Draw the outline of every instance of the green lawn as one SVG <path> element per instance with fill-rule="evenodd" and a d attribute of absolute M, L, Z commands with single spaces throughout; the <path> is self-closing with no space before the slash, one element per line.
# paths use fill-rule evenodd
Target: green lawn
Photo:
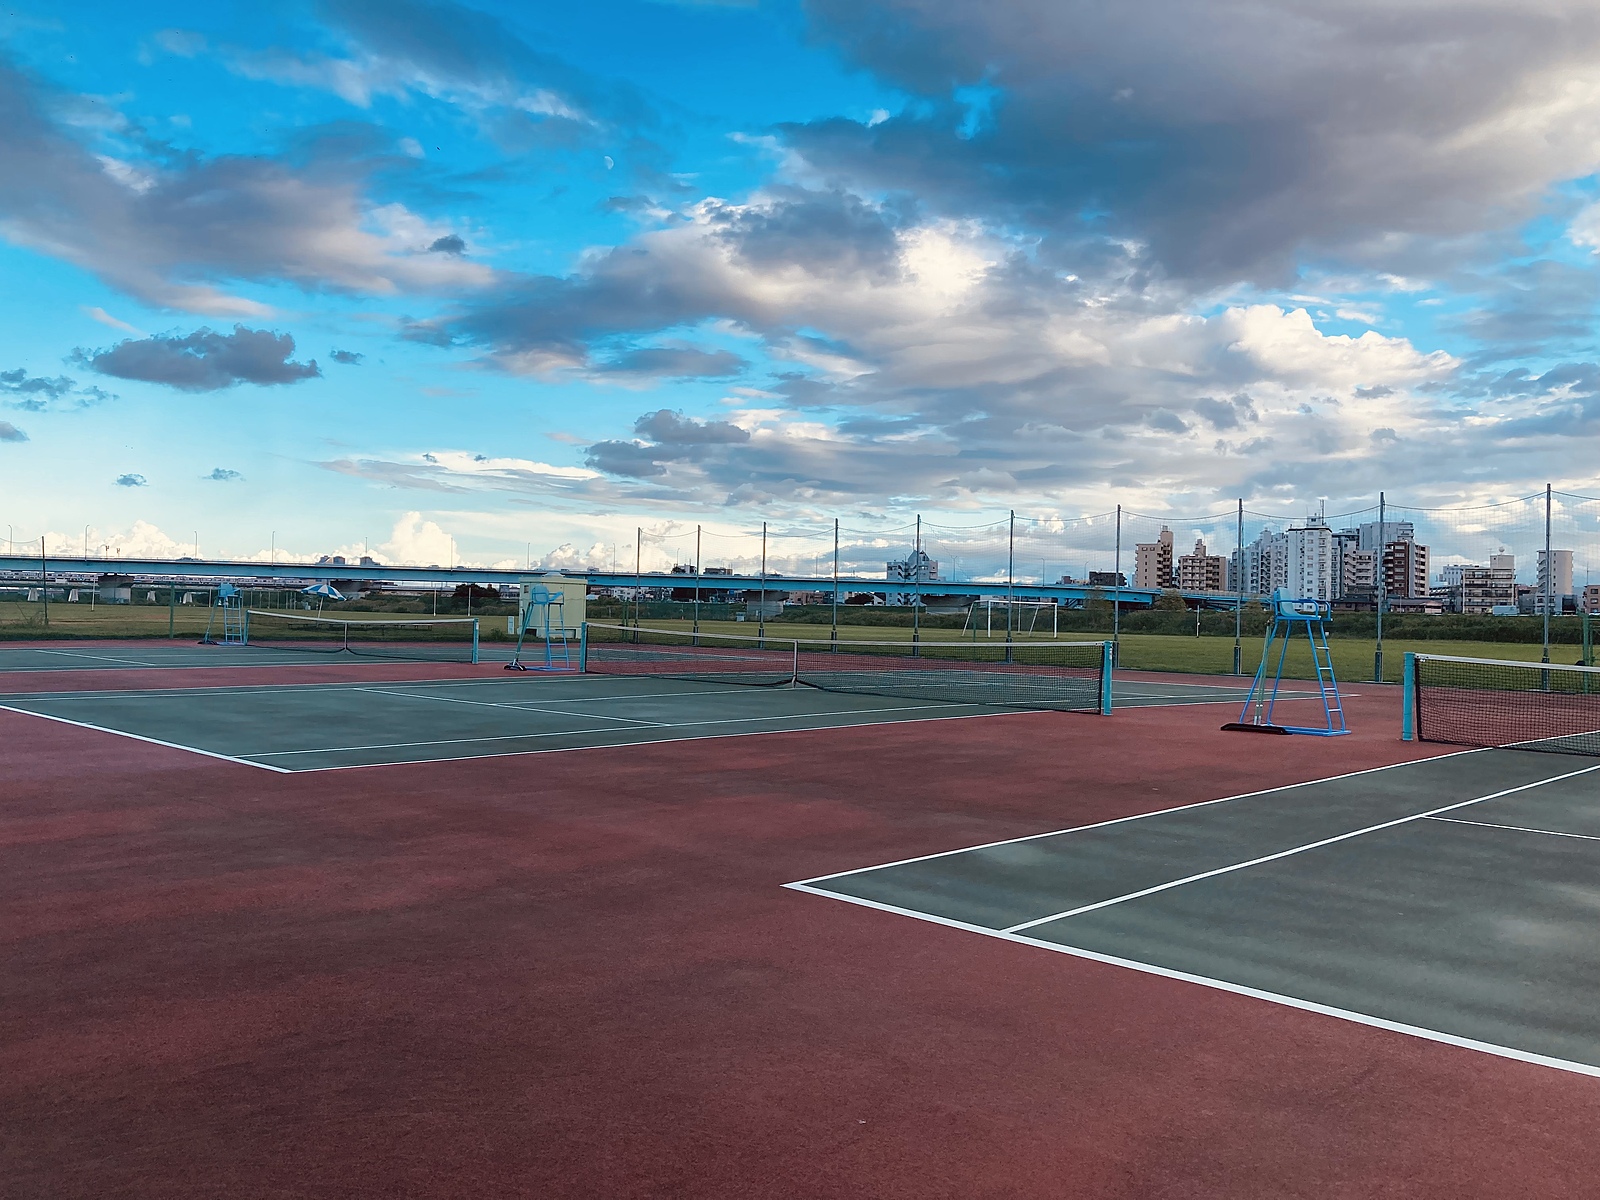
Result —
<path fill-rule="evenodd" d="M 1233 669 L 1233 637 L 1125 634 L 1120 639 L 1120 663 L 1123 668 L 1186 673 L 1227 674 Z M 1399 683 L 1405 652 L 1518 661 L 1538 661 L 1541 646 L 1525 643 L 1385 639 L 1384 680 Z M 1345 683 L 1373 680 L 1375 639 L 1333 638 L 1329 643 L 1337 676 Z M 912 630 L 902 627 L 875 626 L 839 626 L 840 642 L 909 642 Z M 769 621 L 764 627 L 769 637 L 827 641 L 830 632 L 827 626 Z M 1283 669 L 1286 677 L 1312 678 L 1313 672 L 1309 648 L 1304 640 L 1292 644 Z M 755 622 L 700 622 L 701 633 L 755 635 Z M 1257 635 L 1242 640 L 1242 670 L 1253 674 L 1259 662 L 1263 639 Z M 923 641 L 970 641 L 972 636 L 956 630 L 921 630 Z M 1554 645 L 1550 654 L 1554 663 L 1576 663 L 1580 648 L 1572 645 Z M 643 622 L 644 627 L 688 631 L 691 622 L 664 619 Z M 1080 641 L 1102 640 L 1098 634 L 1074 633 L 1061 635 L 1061 640 Z M 1050 641 L 1049 633 L 1017 637 L 1017 641 Z M 992 642 L 1004 642 L 999 635 Z"/>

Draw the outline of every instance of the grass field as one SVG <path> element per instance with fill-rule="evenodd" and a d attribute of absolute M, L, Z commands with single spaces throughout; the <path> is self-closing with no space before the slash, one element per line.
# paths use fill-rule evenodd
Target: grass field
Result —
<path fill-rule="evenodd" d="M 166 637 L 169 629 L 169 608 L 157 605 L 100 605 L 51 603 L 49 628 L 44 627 L 42 607 L 39 603 L 0 602 L 0 639 Z M 1233 670 L 1233 637 L 1124 633 L 1119 641 L 1122 668 L 1223 675 Z M 1384 679 L 1398 683 L 1405 651 L 1515 661 L 1538 661 L 1541 647 L 1534 643 L 1385 639 Z M 1336 673 L 1345 682 L 1371 681 L 1373 677 L 1375 641 L 1369 638 L 1334 637 L 1330 641 Z M 211 609 L 201 606 L 178 605 L 170 611 L 172 636 L 195 640 L 205 632 Z M 899 625 L 842 626 L 838 629 L 840 641 L 909 641 L 913 630 Z M 765 626 L 768 636 L 823 641 L 830 635 L 827 625 L 770 622 Z M 1292 646 L 1285 667 L 1285 676 L 1308 679 L 1313 674 L 1309 650 L 1303 641 Z M 702 632 L 751 636 L 757 628 L 753 622 L 701 621 Z M 480 638 L 486 642 L 508 638 L 504 615 L 480 618 Z M 1242 644 L 1243 671 L 1255 672 L 1263 639 L 1246 636 Z M 924 641 L 970 641 L 972 635 L 949 629 L 922 629 L 919 634 Z M 1578 646 L 1558 643 L 1550 650 L 1553 663 L 1578 662 Z M 684 620 L 656 619 L 643 622 L 646 627 L 688 631 L 692 624 Z M 1063 632 L 1060 640 L 1099 641 L 1103 635 Z M 401 614 L 342 612 L 350 620 Z M 1049 641 L 1049 634 L 1018 634 L 1017 641 Z"/>
<path fill-rule="evenodd" d="M 1126 669 L 1226 675 L 1233 669 L 1233 637 L 1123 634 L 1120 640 L 1120 665 Z M 1538 644 L 1494 642 L 1385 639 L 1384 681 L 1400 682 L 1405 652 L 1518 661 L 1537 661 L 1542 650 Z M 1346 683 L 1373 680 L 1375 639 L 1335 638 L 1329 641 L 1337 677 Z M 900 627 L 872 626 L 840 626 L 839 641 L 909 642 L 912 630 Z M 764 627 L 769 637 L 827 641 L 830 631 L 817 625 L 770 622 Z M 1312 678 L 1313 670 L 1309 648 L 1303 640 L 1292 645 L 1283 670 L 1287 677 Z M 1247 637 L 1242 640 L 1242 670 L 1253 674 L 1259 664 L 1263 638 Z M 754 623 L 700 622 L 701 633 L 754 635 Z M 937 629 L 920 631 L 923 641 L 970 641 L 959 631 Z M 1577 663 L 1579 647 L 1558 644 L 1551 649 L 1552 663 Z M 689 621 L 657 620 L 642 623 L 648 628 L 689 631 Z M 1081 641 L 1104 640 L 1090 633 L 1063 634 L 1060 640 Z M 1017 641 L 1051 641 L 1047 634 L 1019 635 Z M 1003 642 L 1002 637 L 976 640 Z"/>

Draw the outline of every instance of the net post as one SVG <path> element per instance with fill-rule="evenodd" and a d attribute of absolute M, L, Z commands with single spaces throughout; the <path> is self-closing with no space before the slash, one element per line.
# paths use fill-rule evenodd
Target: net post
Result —
<path fill-rule="evenodd" d="M 798 688 L 800 640 L 796 639 L 792 642 L 791 674 L 790 687 Z"/>
<path fill-rule="evenodd" d="M 1108 641 L 1102 643 L 1101 681 L 1100 690 L 1100 715 L 1108 715 L 1112 714 L 1113 657 L 1114 643 Z"/>
<path fill-rule="evenodd" d="M 589 622 L 585 621 L 580 627 L 579 636 L 579 674 L 587 673 L 588 641 Z"/>
<path fill-rule="evenodd" d="M 1406 652 L 1404 656 L 1403 669 L 1403 697 L 1402 740 L 1407 742 L 1416 741 L 1415 703 L 1416 699 L 1416 655 L 1412 652 Z"/>
<path fill-rule="evenodd" d="M 479 661 L 479 619 L 474 618 L 472 622 L 472 631 L 471 662 L 476 665 Z M 348 638 L 348 625 L 346 631 Z"/>

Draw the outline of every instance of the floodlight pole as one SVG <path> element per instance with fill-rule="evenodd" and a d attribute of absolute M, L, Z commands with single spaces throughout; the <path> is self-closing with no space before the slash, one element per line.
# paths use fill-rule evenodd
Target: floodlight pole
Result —
<path fill-rule="evenodd" d="M 695 644 L 698 644 L 699 622 L 701 594 L 700 578 L 701 574 L 701 541 L 702 527 L 697 524 L 696 535 L 695 582 L 693 620 L 693 631 L 695 635 Z"/>
<path fill-rule="evenodd" d="M 832 617 L 831 641 L 833 650 L 837 651 L 838 629 L 839 582 L 839 521 L 835 517 L 834 526 L 833 573 Z"/>
<path fill-rule="evenodd" d="M 1236 576 L 1235 641 L 1233 652 L 1233 675 L 1242 675 L 1242 608 L 1244 596 L 1243 515 L 1242 498 L 1238 500 L 1236 535 L 1235 572 Z"/>
<path fill-rule="evenodd" d="M 1541 663 L 1550 663 L 1550 615 L 1553 598 L 1553 588 L 1554 582 L 1552 548 L 1552 485 L 1547 483 L 1546 489 L 1544 582 L 1543 627 L 1543 647 Z"/>

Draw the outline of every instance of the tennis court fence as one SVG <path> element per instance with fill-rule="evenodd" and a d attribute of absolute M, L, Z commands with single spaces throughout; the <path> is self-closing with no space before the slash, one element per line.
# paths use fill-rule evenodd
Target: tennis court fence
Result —
<path fill-rule="evenodd" d="M 586 622 L 580 641 L 580 670 L 592 674 L 655 677 L 699 682 L 767 687 L 809 687 L 827 691 L 993 706 L 1101 713 L 1111 712 L 1111 642 L 1002 643 L 941 641 L 878 642 L 701 633 Z"/>

